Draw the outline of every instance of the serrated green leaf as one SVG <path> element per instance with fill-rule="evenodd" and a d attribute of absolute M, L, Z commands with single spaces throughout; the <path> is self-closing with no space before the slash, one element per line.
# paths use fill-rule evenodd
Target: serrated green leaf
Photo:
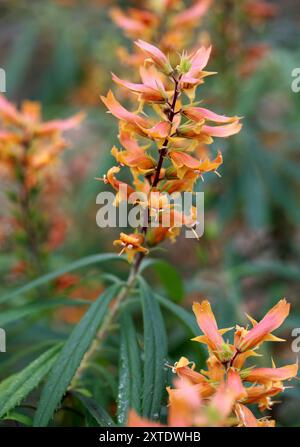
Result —
<path fill-rule="evenodd" d="M 61 343 L 51 348 L 40 356 L 24 369 L 18 373 L 4 380 L 0 385 L 0 417 L 3 417 L 8 412 L 19 404 L 41 381 L 49 371 L 53 365 L 61 348 Z"/>
<path fill-rule="evenodd" d="M 85 353 L 89 347 L 104 319 L 111 301 L 115 296 L 120 286 L 114 284 L 104 292 L 89 308 L 84 316 L 76 327 L 72 331 L 66 343 L 49 375 L 48 379 L 43 389 L 41 397 L 34 420 L 34 426 L 46 426 L 54 413 L 68 387 L 82 360 Z"/>
<path fill-rule="evenodd" d="M 118 396 L 118 403 L 117 418 L 119 424 L 124 424 L 126 421 L 129 408 L 130 388 L 130 380 L 128 366 L 126 363 L 127 359 L 127 348 L 125 339 L 122 336 L 120 346 L 119 373 L 119 377 Z"/>
<path fill-rule="evenodd" d="M 163 393 L 165 372 L 164 370 L 167 354 L 167 338 L 164 323 L 158 302 L 147 283 L 141 278 L 139 278 L 143 311 L 144 333 L 144 381 L 143 388 L 142 411 L 143 416 L 147 417 L 153 420 L 158 419 L 160 412 Z"/>
<path fill-rule="evenodd" d="M 128 409 L 132 408 L 140 414 L 141 408 L 142 378 L 142 371 L 141 354 L 138 345 L 137 337 L 131 316 L 124 311 L 121 315 L 121 340 L 120 363 L 120 374 L 118 400 L 118 422 L 123 425 L 127 419 Z"/>

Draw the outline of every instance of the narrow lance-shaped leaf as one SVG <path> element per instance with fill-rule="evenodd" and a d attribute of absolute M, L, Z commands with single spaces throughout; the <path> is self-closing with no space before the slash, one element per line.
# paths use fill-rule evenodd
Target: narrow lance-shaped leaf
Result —
<path fill-rule="evenodd" d="M 92 302 L 88 300 L 73 299 L 67 298 L 58 298 L 56 299 L 52 299 L 45 302 L 38 302 L 26 305 L 21 306 L 1 312 L 0 317 L 0 327 L 3 327 L 10 323 L 17 321 L 26 317 L 31 317 L 35 316 L 41 312 L 53 309 L 60 306 L 69 306 L 67 307 L 88 305 Z"/>
<path fill-rule="evenodd" d="M 140 277 L 140 287 L 143 309 L 144 335 L 144 376 L 143 395 L 142 412 L 143 416 L 153 419 L 157 419 L 159 417 L 163 393 L 165 373 L 164 369 L 167 355 L 167 341 L 165 328 L 160 308 L 155 296 L 152 292 L 150 288 L 144 280 Z"/>
<path fill-rule="evenodd" d="M 118 422 L 123 425 L 126 421 L 129 408 L 131 408 L 140 414 L 141 408 L 142 378 L 142 367 L 140 351 L 138 345 L 137 336 L 131 316 L 127 312 L 123 311 L 121 315 L 121 341 L 120 364 L 120 376 L 118 400 Z"/>
<path fill-rule="evenodd" d="M 46 351 L 24 369 L 18 373 L 4 380 L 0 385 L 0 417 L 2 417 L 8 412 L 18 405 L 34 388 L 36 388 L 49 371 L 53 365 L 61 348 L 61 344 L 59 344 Z"/>
<path fill-rule="evenodd" d="M 118 409 L 117 413 L 118 423 L 122 425 L 126 422 L 128 412 L 130 408 L 129 404 L 130 390 L 130 381 L 129 372 L 127 364 L 127 348 L 125 339 L 121 337 L 120 346 L 119 373 L 118 401 Z"/>
<path fill-rule="evenodd" d="M 68 272 L 94 264 L 114 260 L 122 260 L 123 258 L 114 253 L 108 253 L 102 254 L 93 255 L 83 258 L 71 263 L 66 266 L 44 275 L 32 281 L 4 296 L 0 298 L 0 302 L 4 302 L 24 293 L 28 292 L 42 285 L 51 281 Z"/>
<path fill-rule="evenodd" d="M 114 285 L 109 288 L 91 305 L 86 313 L 77 326 L 74 328 L 49 375 L 48 379 L 43 389 L 39 405 L 34 420 L 34 426 L 46 426 L 53 415 L 77 370 L 84 356 L 96 334 L 97 330 L 102 323 L 108 310 L 109 304 L 115 296 L 119 289 L 119 285 Z"/>

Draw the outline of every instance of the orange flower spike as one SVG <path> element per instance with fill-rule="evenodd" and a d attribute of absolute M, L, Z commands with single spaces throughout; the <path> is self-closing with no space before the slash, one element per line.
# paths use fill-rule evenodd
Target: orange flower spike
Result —
<path fill-rule="evenodd" d="M 193 303 L 193 311 L 196 317 L 198 325 L 203 332 L 205 336 L 200 336 L 193 339 L 195 341 L 207 344 L 209 349 L 219 358 L 221 362 L 226 361 L 230 359 L 232 355 L 232 350 L 230 346 L 225 343 L 223 339 L 221 334 L 226 332 L 230 330 L 229 328 L 227 329 L 219 330 L 213 313 L 210 304 L 206 299 L 200 303 Z"/>
<path fill-rule="evenodd" d="M 134 43 L 147 55 L 147 56 L 151 58 L 156 65 L 163 70 L 165 74 L 170 75 L 173 71 L 173 69 L 168 59 L 162 51 L 153 45 L 146 42 L 142 40 L 139 40 Z"/>
<path fill-rule="evenodd" d="M 239 342 L 236 347 L 238 351 L 242 352 L 250 349 L 260 344 L 265 341 L 278 341 L 281 340 L 271 334 L 272 331 L 280 327 L 289 314 L 290 308 L 290 304 L 284 299 L 282 299 L 268 312 L 262 320 L 258 323 L 251 319 L 254 325 L 254 326 Z"/>
<path fill-rule="evenodd" d="M 273 382 L 277 382 L 286 380 L 290 380 L 296 376 L 298 371 L 298 363 L 293 364 L 278 368 L 274 367 L 275 368 L 256 368 L 251 370 L 244 378 L 245 381 L 250 382 L 261 384 L 269 385 Z"/>
<path fill-rule="evenodd" d="M 149 253 L 149 250 L 142 246 L 144 242 L 144 237 L 142 234 L 138 233 L 128 234 L 128 235 L 124 233 L 120 233 L 120 239 L 114 241 L 114 245 L 117 246 L 121 246 L 122 248 L 120 254 L 126 253 L 128 257 L 128 262 L 132 262 L 136 253 L 139 252 L 144 253 L 145 255 Z"/>

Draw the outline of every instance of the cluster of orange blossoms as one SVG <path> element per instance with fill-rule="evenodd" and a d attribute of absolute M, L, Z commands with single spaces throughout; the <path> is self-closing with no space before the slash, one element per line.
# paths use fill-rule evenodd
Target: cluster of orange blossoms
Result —
<path fill-rule="evenodd" d="M 269 50 L 269 46 L 264 43 L 253 43 L 244 47 L 242 53 L 237 58 L 236 49 L 244 39 L 236 22 L 243 22 L 243 29 L 249 25 L 256 27 L 275 17 L 277 13 L 277 6 L 263 0 L 250 0 L 215 2 L 211 0 L 195 0 L 188 6 L 181 0 L 147 0 L 138 3 L 138 8 L 130 8 L 123 12 L 120 8 L 112 8 L 111 13 L 112 19 L 117 26 L 121 28 L 126 36 L 131 39 L 144 39 L 156 45 L 169 55 L 171 62 L 175 59 L 178 52 L 187 47 L 195 38 L 195 33 L 201 25 L 201 29 L 197 38 L 198 42 L 207 46 L 212 42 L 208 31 L 210 18 L 221 22 L 221 41 L 223 42 L 227 33 L 230 37 L 227 43 L 231 48 L 226 49 L 233 52 L 232 57 L 238 61 L 240 76 L 247 76 L 257 69 L 258 64 Z M 144 55 L 137 47 L 130 53 L 123 46 L 118 48 L 118 57 L 124 65 L 135 67 L 141 65 L 144 59 Z M 224 48 L 215 48 L 215 53 L 224 56 Z"/>
<path fill-rule="evenodd" d="M 110 169 L 102 180 L 112 186 L 117 192 L 115 203 L 117 205 L 122 201 L 128 201 L 132 206 L 139 205 L 156 218 L 156 226 L 140 233 L 128 235 L 121 233 L 120 239 L 116 243 L 132 258 L 136 252 L 148 252 L 143 246 L 146 238 L 150 247 L 169 237 L 173 241 L 179 232 L 179 226 L 172 225 L 177 217 L 177 210 L 166 203 L 165 195 L 186 192 L 193 192 L 195 184 L 205 173 L 215 172 L 222 163 L 222 155 L 219 151 L 214 159 L 209 157 L 208 147 L 215 137 L 228 137 L 239 132 L 241 128 L 240 118 L 220 115 L 202 107 L 195 100 L 196 88 L 203 83 L 205 77 L 215 73 L 204 71 L 210 56 L 211 48 L 202 47 L 191 54 L 182 53 L 178 58 L 177 65 L 172 66 L 167 56 L 159 48 L 139 39 L 136 44 L 147 56 L 140 70 L 141 83 L 135 83 L 123 80 L 113 75 L 114 82 L 136 95 L 139 106 L 133 113 L 122 106 L 111 91 L 102 100 L 108 109 L 119 121 L 119 140 L 122 146 L 120 151 L 115 147 L 111 148 L 117 164 Z M 182 213 L 182 224 L 193 229 L 197 221 L 197 210 L 192 206 L 186 214 Z M 132 176 L 131 185 L 120 180 L 117 176 L 123 167 L 129 168 Z M 168 216 L 169 226 L 162 224 Z M 145 197 L 141 201 L 141 194 Z"/>
<path fill-rule="evenodd" d="M 116 7 L 111 9 L 111 16 L 116 25 L 120 27 L 129 38 L 134 39 L 143 39 L 157 44 L 157 46 L 170 55 L 171 61 L 173 55 L 182 50 L 188 45 L 195 29 L 207 13 L 214 0 L 197 0 L 187 9 L 181 0 L 147 0 L 143 2 L 139 2 L 139 8 L 130 8 L 124 11 Z M 117 54 L 125 65 L 138 66 L 142 64 L 144 59 L 144 54 L 137 49 L 131 55 L 124 47 L 120 47 Z"/>
<path fill-rule="evenodd" d="M 244 327 L 236 326 L 232 344 L 224 340 L 223 334 L 234 328 L 219 329 L 210 305 L 206 300 L 200 303 L 194 303 L 193 308 L 198 324 L 204 335 L 194 338 L 193 340 L 207 345 L 209 354 L 207 361 L 207 370 L 196 371 L 194 363 L 183 357 L 173 366 L 173 371 L 178 376 L 174 383 L 175 388 L 168 388 L 169 400 L 168 426 L 219 426 L 262 427 L 275 425 L 275 421 L 266 416 L 261 419 L 257 419 L 247 405 L 256 404 L 260 411 L 271 409 L 273 397 L 284 391 L 285 387 L 283 382 L 294 378 L 298 371 L 298 363 L 276 368 L 274 362 L 271 368 L 248 366 L 243 366 L 248 358 L 261 355 L 256 351 L 265 341 L 284 341 L 271 333 L 283 323 L 289 313 L 290 305 L 283 298 L 258 322 L 247 315 L 253 327 L 249 329 Z M 149 421 L 138 416 L 135 412 L 131 410 L 128 421 L 128 426 L 162 426 L 158 423 Z"/>
<path fill-rule="evenodd" d="M 55 201 L 51 199 L 51 193 L 58 193 L 57 188 L 58 182 L 55 174 L 57 165 L 62 152 L 68 147 L 67 141 L 63 138 L 63 133 L 78 126 L 82 118 L 81 114 L 77 115 L 65 120 L 55 120 L 42 122 L 40 104 L 32 101 L 23 101 L 20 111 L 1 94 L 0 99 L 0 169 L 2 177 L 8 180 L 9 188 L 8 197 L 11 201 L 14 209 L 10 221 L 11 233 L 16 232 L 16 239 L 25 246 L 25 252 L 31 251 L 36 258 L 40 248 L 39 245 L 41 241 L 50 249 L 58 245 L 66 228 L 66 222 L 49 205 Z M 39 209 L 41 205 L 37 201 L 40 195 L 43 191 L 43 204 L 46 209 L 43 211 Z M 48 215 L 47 231 L 43 226 L 43 214 L 45 210 Z"/>
<path fill-rule="evenodd" d="M 78 126 L 82 119 L 81 113 L 66 120 L 54 120 L 46 122 L 42 122 L 40 104 L 32 101 L 24 101 L 20 111 L 3 96 L 0 96 L 0 118 L 1 122 L 0 137 L 0 165 L 11 178 L 15 177 L 20 169 L 24 169 L 24 182 L 28 188 L 35 186 L 38 182 L 40 177 L 56 162 L 61 154 L 68 146 L 66 140 L 63 138 L 62 133 Z"/>

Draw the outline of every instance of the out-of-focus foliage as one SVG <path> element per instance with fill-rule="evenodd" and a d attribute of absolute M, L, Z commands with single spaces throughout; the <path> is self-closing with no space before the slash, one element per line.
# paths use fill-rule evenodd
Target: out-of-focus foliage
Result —
<path fill-rule="evenodd" d="M 138 290 L 122 305 L 119 324 L 113 326 L 99 352 L 99 359 L 92 363 L 80 385 L 84 390 L 67 392 L 52 424 L 58 425 L 110 425 L 124 422 L 128 404 L 139 413 L 144 404 L 140 397 L 157 372 L 153 364 L 145 377 L 136 376 L 136 370 L 153 355 L 165 358 L 165 330 L 167 334 L 168 358 L 164 360 L 172 364 L 183 354 L 203 368 L 205 356 L 201 348 L 187 341 L 189 336 L 200 335 L 190 310 L 192 301 L 201 301 L 205 296 L 212 302 L 221 328 L 233 320 L 244 321 L 244 311 L 259 318 L 284 295 L 292 305 L 291 313 L 280 334 L 288 343 L 263 346 L 264 360 L 276 357 L 279 365 L 295 362 L 296 354 L 291 351 L 292 329 L 300 326 L 300 236 L 299 232 L 300 206 L 299 122 L 300 118 L 300 94 L 292 91 L 292 72 L 299 64 L 299 6 L 296 0 L 267 2 L 277 7 L 275 13 L 263 21 L 242 8 L 246 1 L 216 0 L 194 30 L 191 47 L 212 42 L 213 50 L 209 70 L 218 72 L 218 82 L 208 78 L 205 84 L 205 97 L 210 99 L 202 105 L 221 113 L 243 116 L 243 131 L 227 142 L 214 143 L 214 149 L 223 151 L 224 164 L 220 169 L 221 180 L 210 174 L 197 187 L 205 192 L 205 234 L 199 241 L 180 238 L 176 245 L 165 244 L 162 250 L 152 253 L 154 259 L 145 264 L 145 275 L 155 291 L 155 304 L 152 317 L 159 327 L 162 312 L 164 327 L 155 347 L 145 342 L 152 328 L 142 324 Z M 128 266 L 114 255 L 101 255 L 109 251 L 118 231 L 96 228 L 96 194 L 103 188 L 93 179 L 103 175 L 112 163 L 110 149 L 117 141 L 117 127 L 115 121 L 109 117 L 99 99 L 111 86 L 111 71 L 128 80 L 131 68 L 120 61 L 119 47 L 132 51 L 132 43 L 111 20 L 111 8 L 148 7 L 146 2 L 113 0 L 5 0 L 0 2 L 0 67 L 6 70 L 8 100 L 19 103 L 26 99 L 42 102 L 45 119 L 65 118 L 82 109 L 88 114 L 79 132 L 69 135 L 71 149 L 65 153 L 57 182 L 64 185 L 58 201 L 68 218 L 68 229 L 60 246 L 51 252 L 48 261 L 49 274 L 30 283 L 17 266 L 18 254 L 13 249 L 9 219 L 11 211 L 6 197 L 7 185 L 0 176 L 0 274 L 0 324 L 7 332 L 7 353 L 0 353 L 1 375 L 0 396 L 4 388 L 12 393 L 4 398 L 9 404 L 7 419 L 1 424 L 33 424 L 34 413 L 41 395 L 39 386 L 63 351 L 62 345 L 80 339 L 82 348 L 70 368 L 78 366 L 85 348 L 78 323 L 83 314 L 87 325 L 92 324 L 87 309 L 96 308 L 111 286 L 127 278 Z M 280 399 L 283 404 L 274 407 L 271 414 L 279 426 L 299 425 L 299 387 L 296 380 Z M 56 388 L 56 396 L 50 396 L 49 389 L 55 373 L 48 375 L 42 394 L 54 407 L 66 389 Z M 47 415 L 41 407 L 35 421 L 37 425 L 46 421 Z M 165 369 L 164 385 L 171 384 L 173 377 L 170 369 Z M 156 412 L 156 401 L 144 410 L 147 417 Z M 150 304 L 143 296 L 144 316 Z M 129 387 L 133 379 L 137 385 L 136 390 Z M 17 381 L 6 377 L 17 373 Z M 197 99 L 203 100 L 201 88 Z M 16 386 L 20 393 L 13 397 Z M 263 365 L 257 357 L 256 366 Z M 165 406 L 161 417 L 166 418 Z"/>

